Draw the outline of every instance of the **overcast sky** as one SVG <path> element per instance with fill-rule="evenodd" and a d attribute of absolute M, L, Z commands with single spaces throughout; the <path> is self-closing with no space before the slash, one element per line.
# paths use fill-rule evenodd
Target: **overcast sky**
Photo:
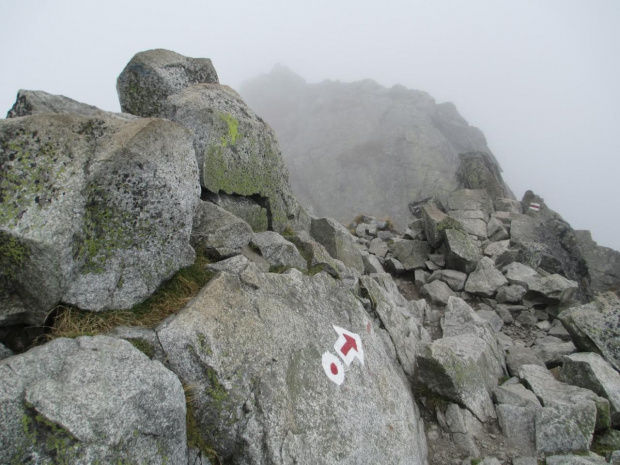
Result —
<path fill-rule="evenodd" d="M 283 0 L 242 1 L 228 0 L 102 0 L 0 0 L 0 114 L 12 107 L 18 88 L 41 90 L 66 96 L 107 110 L 120 111 L 115 86 L 117 76 L 136 52 L 154 48 L 167 48 L 188 56 L 212 58 L 221 82 L 237 88 L 243 80 L 268 71 L 276 63 L 284 64 L 313 83 L 326 79 L 349 81 L 371 78 L 388 87 L 398 83 L 427 92 L 439 102 L 452 101 L 469 123 L 481 128 L 504 170 L 504 177 L 519 199 L 528 188 L 540 195 L 576 229 L 590 229 L 597 243 L 620 250 L 620 181 L 620 8 L 620 0 L 503 0 L 413 1 L 319 0 L 305 1 Z"/>

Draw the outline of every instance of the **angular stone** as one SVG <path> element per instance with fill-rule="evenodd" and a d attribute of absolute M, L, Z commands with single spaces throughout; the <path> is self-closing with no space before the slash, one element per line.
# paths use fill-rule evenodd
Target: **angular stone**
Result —
<path fill-rule="evenodd" d="M 335 278 L 340 278 L 338 260 L 332 258 L 323 245 L 315 241 L 307 232 L 303 231 L 296 231 L 294 235 L 290 236 L 285 236 L 287 240 L 294 244 L 297 249 L 307 262 L 308 268 L 314 271 L 321 270 L 326 272 Z"/>
<path fill-rule="evenodd" d="M 361 302 L 340 282 L 321 272 L 311 277 L 293 269 L 285 274 L 259 274 L 246 270 L 238 275 L 223 273 L 213 279 L 185 308 L 162 324 L 157 331 L 171 367 L 185 384 L 193 387 L 198 394 L 190 401 L 201 437 L 211 445 L 222 461 L 233 460 L 240 463 L 266 463 L 281 464 L 298 462 L 319 463 L 362 463 L 369 460 L 375 463 L 426 463 L 426 446 L 420 417 L 401 369 L 391 357 L 383 336 L 364 309 Z M 323 354 L 332 353 L 331 360 L 337 360 L 333 343 L 339 338 L 334 325 L 360 335 L 363 363 L 356 358 L 348 368 L 340 386 L 329 378 L 332 372 L 329 363 L 322 367 Z M 375 442 L 376 436 L 387 430 L 391 433 L 379 443 Z M 292 424 L 296 425 L 294 432 L 288 427 Z M 337 370 L 345 369 L 334 362 Z M 262 438 L 257 448 L 255 440 Z"/>
<path fill-rule="evenodd" d="M 594 352 L 600 353 L 616 370 L 620 370 L 620 300 L 615 296 L 608 294 L 603 294 L 596 302 L 578 307 L 571 308 L 560 313 L 559 318 L 572 337 L 573 342 L 581 351 Z"/>
<path fill-rule="evenodd" d="M 546 465 L 604 465 L 608 463 L 615 464 L 612 459 L 612 462 L 607 462 L 600 456 L 591 452 L 590 452 L 588 456 L 580 455 L 574 455 L 570 454 L 566 455 L 555 455 L 546 457 Z"/>
<path fill-rule="evenodd" d="M 192 84 L 203 83 L 218 83 L 218 76 L 209 58 L 189 58 L 167 50 L 155 49 L 136 54 L 118 77 L 117 88 L 122 110 L 131 114 L 146 117 L 157 117 L 161 115 L 163 103 L 168 97 L 181 91 Z"/>
<path fill-rule="evenodd" d="M 445 414 L 446 424 L 449 429 L 452 440 L 460 450 L 469 455 L 475 456 L 479 456 L 480 453 L 474 438 L 482 436 L 483 426 L 467 409 L 460 408 L 457 404 L 448 404 Z"/>
<path fill-rule="evenodd" d="M 497 404 L 505 404 L 522 407 L 542 408 L 540 402 L 534 394 L 533 392 L 527 389 L 521 384 L 513 384 L 509 385 L 503 385 L 498 387 L 494 390 L 494 394 Z"/>
<path fill-rule="evenodd" d="M 593 240 L 589 231 L 574 231 L 579 244 L 584 253 L 584 257 L 588 268 L 588 273 L 590 276 L 592 289 L 597 292 L 603 292 L 612 291 L 620 286 L 620 252 L 606 247 L 600 246 Z"/>
<path fill-rule="evenodd" d="M 519 285 L 527 289 L 530 283 L 536 280 L 540 276 L 535 270 L 528 266 L 517 262 L 513 262 L 503 268 L 503 273 L 510 284 L 515 285 Z"/>
<path fill-rule="evenodd" d="M 428 204 L 421 207 L 420 212 L 424 227 L 425 236 L 431 247 L 436 248 L 440 245 L 443 240 L 442 230 L 451 224 L 450 219 L 446 214 L 434 205 Z"/>
<path fill-rule="evenodd" d="M 488 322 L 491 327 L 495 333 L 499 333 L 504 325 L 504 322 L 494 310 L 480 310 L 475 313 Z"/>
<path fill-rule="evenodd" d="M 508 283 L 503 274 L 498 270 L 495 267 L 492 260 L 487 257 L 483 257 L 479 262 L 474 272 L 470 274 L 465 285 L 465 291 L 469 293 L 490 297 L 493 297 L 496 293 L 498 289 Z"/>
<path fill-rule="evenodd" d="M 566 330 L 562 324 L 554 326 L 553 327 L 553 322 L 551 327 L 548 332 L 548 335 L 556 337 L 566 342 L 571 341 L 571 337 L 567 330 Z M 558 322 L 561 320 L 554 320 Z"/>
<path fill-rule="evenodd" d="M 496 417 L 490 393 L 497 383 L 497 377 L 489 367 L 494 364 L 494 356 L 485 341 L 471 334 L 463 334 L 458 336 L 446 337 L 434 341 L 430 344 L 422 347 L 417 359 L 418 367 L 416 374 L 417 380 L 434 392 L 466 407 L 482 422 Z"/>
<path fill-rule="evenodd" d="M 477 266 L 479 258 L 479 250 L 473 243 L 467 234 L 457 229 L 446 229 L 444 232 L 444 242 L 447 249 L 446 262 L 448 268 L 460 271 L 467 273 L 471 273 Z"/>
<path fill-rule="evenodd" d="M 564 356 L 572 354 L 577 351 L 575 346 L 571 341 L 565 342 L 551 336 L 549 336 L 543 339 L 538 340 L 532 348 L 537 357 L 544 362 L 546 366 L 551 367 L 561 365 Z"/>
<path fill-rule="evenodd" d="M 476 237 L 480 240 L 484 240 L 488 238 L 487 229 L 487 223 L 485 217 L 489 217 L 480 211 L 466 210 L 451 210 L 447 215 L 461 223 L 465 231 L 469 234 Z"/>
<path fill-rule="evenodd" d="M 422 295 L 427 296 L 433 303 L 443 305 L 447 305 L 449 297 L 456 297 L 456 294 L 451 290 L 447 284 L 441 281 L 436 280 L 422 286 L 421 291 Z"/>
<path fill-rule="evenodd" d="M 611 422 L 614 427 L 620 425 L 620 374 L 614 370 L 612 366 L 598 354 L 594 353 L 576 353 L 565 357 L 560 373 L 560 380 L 567 383 L 589 389 L 598 395 L 609 400 L 610 404 L 611 418 Z"/>
<path fill-rule="evenodd" d="M 515 199 L 505 198 L 496 198 L 494 202 L 494 206 L 496 211 L 510 212 L 520 214 L 522 214 L 522 207 L 521 202 Z"/>
<path fill-rule="evenodd" d="M 509 239 L 510 236 L 506 228 L 501 221 L 494 217 L 489 220 L 487 227 L 487 235 L 489 239 L 493 242 L 503 241 Z"/>
<path fill-rule="evenodd" d="M 9 307 L 0 302 L 0 324 L 42 324 L 50 311 L 59 301 L 93 311 L 131 307 L 144 299 L 179 269 L 193 263 L 196 254 L 190 245 L 191 226 L 195 206 L 200 196 L 194 150 L 189 132 L 178 125 L 165 120 L 123 119 L 113 115 L 94 118 L 48 113 L 0 121 L 0 143 L 5 149 L 0 153 L 3 175 L 0 199 L 0 275 L 0 294 L 19 296 Z"/>
<path fill-rule="evenodd" d="M 482 190 L 485 194 L 493 199 L 499 197 L 504 198 L 513 196 L 510 190 L 505 184 L 501 175 L 501 170 L 494 160 L 494 157 L 488 153 L 483 151 L 476 151 L 474 152 L 459 153 L 460 166 L 457 175 L 460 185 L 469 189 L 477 189 Z"/>
<path fill-rule="evenodd" d="M 499 425 L 503 432 L 509 446 L 518 450 L 521 454 L 530 455 L 536 455 L 536 439 L 535 422 L 537 409 L 531 406 L 520 406 L 514 405 L 502 404 L 496 406 Z M 542 408 L 539 405 L 538 409 Z"/>
<path fill-rule="evenodd" d="M 553 375 L 545 368 L 535 365 L 523 365 L 519 371 L 519 376 L 534 393 L 545 407 L 561 405 L 570 405 L 587 404 L 591 403 L 595 406 L 596 430 L 599 431 L 609 428 L 610 424 L 610 408 L 608 400 L 598 396 L 590 390 L 557 381 Z"/>
<path fill-rule="evenodd" d="M 406 239 L 417 240 L 426 240 L 426 236 L 424 226 L 424 221 L 421 219 L 416 219 L 409 224 L 404 236 L 402 236 Z"/>
<path fill-rule="evenodd" d="M 490 242 L 484 249 L 484 255 L 489 256 L 495 263 L 499 256 L 506 252 L 509 248 L 509 241 L 505 240 L 504 241 Z"/>
<path fill-rule="evenodd" d="M 1 343 L 0 344 L 0 361 L 14 355 L 13 351 L 8 348 Z"/>
<path fill-rule="evenodd" d="M 61 338 L 0 362 L 0 410 L 2 414 L 2 430 L 0 434 L 0 463 L 30 463 L 34 456 L 38 463 L 187 463 L 186 408 L 183 388 L 177 377 L 159 362 L 151 360 L 126 340 L 103 336 L 72 339 Z"/>
<path fill-rule="evenodd" d="M 558 274 L 553 274 L 548 276 L 533 280 L 528 283 L 528 290 L 531 292 L 537 292 L 550 299 L 553 299 L 563 303 L 569 302 L 573 297 L 578 288 L 578 284 L 574 281 L 569 280 Z"/>
<path fill-rule="evenodd" d="M 583 403 L 573 404 L 557 404 L 540 409 L 536 413 L 535 427 L 536 433 L 536 448 L 539 453 L 553 454 L 588 450 L 592 442 L 596 413 L 596 408 L 593 401 L 588 401 Z"/>
<path fill-rule="evenodd" d="M 546 369 L 545 363 L 539 359 L 535 352 L 531 348 L 515 346 L 509 349 L 506 356 L 506 363 L 509 373 L 513 376 L 519 376 L 519 372 L 522 366 L 527 365 L 536 365 Z"/>
<path fill-rule="evenodd" d="M 388 246 L 386 242 L 379 238 L 374 238 L 370 243 L 369 248 L 369 252 L 377 256 L 377 257 L 384 258 L 389 251 Z"/>
<path fill-rule="evenodd" d="M 518 285 L 506 285 L 508 286 L 503 286 L 497 291 L 496 299 L 498 303 L 520 303 L 523 297 L 527 291 L 525 287 Z"/>
<path fill-rule="evenodd" d="M 375 255 L 369 254 L 363 254 L 362 257 L 364 263 L 365 269 L 366 274 L 380 273 L 384 273 L 385 271 L 383 267 Z"/>
<path fill-rule="evenodd" d="M 430 276 L 430 273 L 427 272 L 421 269 L 418 269 L 414 271 L 414 280 L 415 284 L 417 287 L 421 287 L 427 283 Z"/>
<path fill-rule="evenodd" d="M 257 255 L 261 260 L 260 262 L 252 261 L 244 255 L 237 255 L 230 258 L 214 263 L 207 265 L 207 270 L 216 273 L 221 271 L 225 271 L 231 273 L 239 273 L 249 267 L 258 272 L 268 272 L 270 267 L 269 263 Z"/>
<path fill-rule="evenodd" d="M 438 270 L 433 272 L 429 279 L 429 283 L 430 282 L 437 280 L 445 282 L 449 286 L 452 291 L 457 292 L 462 291 L 464 288 L 465 282 L 467 278 L 467 274 L 454 270 Z"/>
<path fill-rule="evenodd" d="M 276 232 L 270 231 L 254 233 L 250 244 L 272 267 L 285 268 L 293 267 L 302 270 L 307 270 L 307 263 L 293 243 L 289 242 Z"/>
<path fill-rule="evenodd" d="M 482 211 L 487 219 L 493 210 L 493 205 L 489 198 L 489 194 L 482 188 L 470 188 L 457 190 L 451 193 L 448 198 L 447 205 L 449 211 L 458 210 Z"/>
<path fill-rule="evenodd" d="M 341 260 L 346 266 L 351 267 L 362 273 L 364 272 L 364 264 L 359 250 L 355 245 L 355 241 L 352 235 L 341 224 L 330 218 L 312 218 L 311 229 L 310 233 L 315 240 L 324 246 L 331 256 L 336 259 Z"/>
<path fill-rule="evenodd" d="M 194 248 L 202 247 L 219 258 L 225 258 L 241 253 L 243 247 L 247 246 L 252 238 L 252 229 L 249 224 L 225 210 L 209 202 L 200 202 L 196 208 L 194 216 L 191 238 L 191 243 Z"/>
<path fill-rule="evenodd" d="M 385 260 L 385 268 L 395 275 L 399 275 L 405 273 L 406 271 L 404 267 L 401 262 L 397 259 L 393 257 L 391 257 Z"/>
<path fill-rule="evenodd" d="M 407 271 L 426 267 L 425 263 L 428 257 L 430 250 L 429 244 L 425 241 L 394 240 L 389 247 L 390 250 L 394 255 L 402 264 Z"/>

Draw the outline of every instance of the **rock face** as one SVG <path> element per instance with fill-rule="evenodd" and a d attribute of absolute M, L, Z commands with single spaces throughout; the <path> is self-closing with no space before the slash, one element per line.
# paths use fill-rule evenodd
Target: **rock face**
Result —
<path fill-rule="evenodd" d="M 209 58 L 189 58 L 168 50 L 159 49 L 136 53 L 117 79 L 117 89 L 119 96 L 122 110 L 127 113 L 148 117 L 160 116 L 163 103 L 169 96 L 177 93 L 190 85 L 200 83 L 219 83 L 217 74 Z"/>
<path fill-rule="evenodd" d="M 614 250 L 609 248 L 600 246 L 593 240 L 589 231 L 575 231 L 578 242 L 583 252 L 591 280 L 591 286 L 594 291 L 603 292 L 618 290 L 620 281 L 620 252 Z"/>
<path fill-rule="evenodd" d="M 457 176 L 460 186 L 469 189 L 484 189 L 493 198 L 507 198 L 514 197 L 509 188 L 505 185 L 497 162 L 486 152 L 469 152 L 459 154 L 460 166 Z"/>
<path fill-rule="evenodd" d="M 269 126 L 246 105 L 236 92 L 226 86 L 219 85 L 210 60 L 189 58 L 164 50 L 152 50 L 137 54 L 129 63 L 118 78 L 117 88 L 123 110 L 142 117 L 159 116 L 179 123 L 194 132 L 194 143 L 202 187 L 215 196 L 220 193 L 232 195 L 229 200 L 236 203 L 235 196 L 241 196 L 240 202 L 252 201 L 256 206 L 266 208 L 266 220 L 256 220 L 254 212 L 245 217 L 243 208 L 233 209 L 233 213 L 245 220 L 258 232 L 267 229 L 283 232 L 291 220 L 299 220 L 300 208 L 291 192 L 288 181 L 288 172 L 283 162 L 275 135 Z"/>
<path fill-rule="evenodd" d="M 41 324 L 49 312 L 59 301 L 96 311 L 112 308 L 128 308 L 150 295 L 160 283 L 182 267 L 192 263 L 195 256 L 189 242 L 194 208 L 199 198 L 196 161 L 189 132 L 179 125 L 164 120 L 119 118 L 112 114 L 94 118 L 75 115 L 50 113 L 0 121 L 0 166 L 3 176 L 0 186 L 0 301 L 0 322 L 7 324 L 27 323 Z"/>
<path fill-rule="evenodd" d="M 383 337 L 379 334 L 358 300 L 343 286 L 323 272 L 309 278 L 294 270 L 281 274 L 263 274 L 249 267 L 237 275 L 224 273 L 213 279 L 191 304 L 157 330 L 172 369 L 201 395 L 194 398 L 193 407 L 201 431 L 214 446 L 221 458 L 239 463 L 403 463 L 426 464 L 426 451 L 422 423 L 401 371 L 388 354 Z M 344 328 L 359 335 L 357 350 L 363 350 L 363 362 L 358 358 L 353 361 L 344 375 L 343 365 L 333 353 L 338 336 L 335 327 Z M 344 376 L 339 385 L 335 382 L 340 372 Z"/>
<path fill-rule="evenodd" d="M 342 225 L 330 218 L 313 218 L 311 224 L 311 234 L 328 252 L 334 258 L 340 260 L 347 266 L 354 268 L 360 272 L 364 272 L 364 264 L 360 252 L 356 247 L 354 238 L 351 235 Z"/>
<path fill-rule="evenodd" d="M 143 463 L 187 463 L 186 429 L 185 420 L 186 412 L 183 388 L 177 377 L 159 362 L 150 359 L 126 341 L 103 336 L 73 339 L 58 339 L 42 346 L 0 362 L 0 409 L 3 425 L 0 431 L 0 462 L 5 463 Z"/>
<path fill-rule="evenodd" d="M 301 203 L 312 207 L 317 215 L 333 217 L 346 222 L 358 212 L 390 217 L 402 229 L 408 222 L 407 203 L 433 195 L 443 196 L 458 186 L 456 173 L 459 166 L 458 153 L 479 151 L 491 154 L 481 131 L 468 125 L 452 103 L 437 104 L 428 94 L 398 86 L 385 88 L 370 80 L 348 83 L 326 81 L 319 84 L 309 84 L 286 68 L 276 67 L 271 73 L 247 82 L 241 87 L 241 93 L 251 107 L 264 117 L 277 132 L 291 176 L 293 190 Z M 500 172 L 494 157 L 489 155 L 490 165 Z"/>

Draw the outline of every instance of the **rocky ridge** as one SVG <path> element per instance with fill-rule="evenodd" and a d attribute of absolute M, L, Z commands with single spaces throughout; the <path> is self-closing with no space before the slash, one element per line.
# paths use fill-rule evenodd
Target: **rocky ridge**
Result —
<path fill-rule="evenodd" d="M 490 155 L 478 152 L 460 156 L 459 188 L 437 198 L 416 199 L 407 207 L 413 216 L 404 232 L 371 216 L 361 215 L 346 228 L 331 219 L 308 216 L 293 198 L 272 131 L 231 91 L 220 86 L 211 63 L 159 50 L 137 54 L 118 79 L 122 107 L 145 115 L 114 115 L 60 96 L 22 90 L 8 120 L 0 120 L 0 160 L 3 174 L 0 198 L 5 216 L 0 223 L 0 341 L 0 361 L 1 461 L 5 463 L 91 463 L 95 462 L 309 464 L 323 463 L 500 464 L 620 463 L 618 346 L 620 301 L 613 293 L 598 293 L 618 285 L 613 265 L 593 266 L 605 260 L 595 246 L 582 250 L 577 233 L 531 191 L 520 202 L 506 196 Z M 54 340 L 27 350 L 5 335 L 16 329 L 26 339 L 31 325 L 43 324 L 56 303 L 72 303 L 82 311 L 105 312 L 130 307 L 194 258 L 194 253 L 209 255 L 212 280 L 176 313 L 147 327 L 117 326 L 106 334 Z M 210 188 L 213 166 L 205 161 L 214 145 L 225 169 L 216 178 L 231 189 Z M 83 247 L 86 238 L 96 237 L 106 247 Z M 153 117 L 172 108 L 175 122 Z M 262 186 L 264 170 L 273 170 L 270 186 Z"/>

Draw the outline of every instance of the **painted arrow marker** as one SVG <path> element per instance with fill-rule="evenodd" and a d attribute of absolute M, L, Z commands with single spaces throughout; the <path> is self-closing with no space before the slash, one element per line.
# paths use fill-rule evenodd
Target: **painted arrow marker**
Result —
<path fill-rule="evenodd" d="M 343 365 L 338 357 L 328 352 L 325 352 L 322 357 L 322 365 L 325 372 L 329 379 L 338 385 L 341 385 L 344 381 L 345 374 Z"/>
<path fill-rule="evenodd" d="M 364 364 L 364 352 L 363 350 L 360 336 L 356 334 L 334 325 L 333 328 L 338 333 L 339 337 L 334 346 L 336 352 L 348 367 L 356 357 L 363 366 Z"/>

